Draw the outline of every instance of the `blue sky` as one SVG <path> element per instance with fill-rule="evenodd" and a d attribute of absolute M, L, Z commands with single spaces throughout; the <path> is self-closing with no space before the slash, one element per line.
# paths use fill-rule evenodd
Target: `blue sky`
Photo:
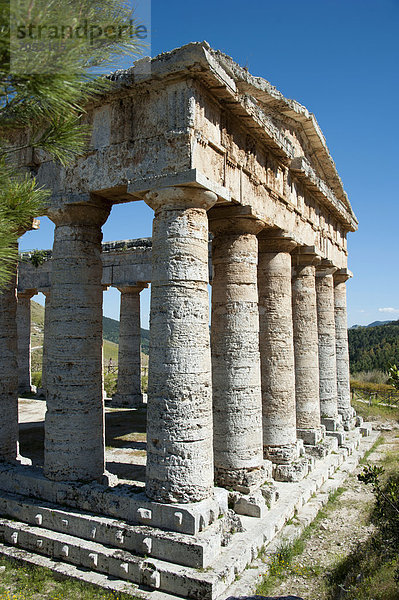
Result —
<path fill-rule="evenodd" d="M 359 231 L 348 235 L 349 265 L 355 276 L 348 284 L 348 325 L 369 323 L 375 320 L 399 319 L 398 234 L 399 230 L 398 189 L 399 96 L 398 59 L 399 0 L 311 0 L 277 2 L 268 0 L 184 2 L 180 0 L 151 0 L 151 55 L 170 50 L 189 42 L 207 40 L 212 46 L 225 52 L 256 75 L 266 78 L 286 96 L 297 100 L 315 114 L 323 132 L 359 222 Z M 115 207 L 103 229 L 104 240 L 133 238 L 151 235 L 152 211 L 142 202 Z M 52 225 L 43 217 L 40 231 L 27 233 L 21 240 L 21 249 L 47 248 L 52 246 Z M 118 291 L 104 293 L 104 314 L 118 318 Z M 144 290 L 142 318 L 144 327 L 148 322 L 149 292 Z M 139 13 L 148 21 L 149 3 L 138 0 Z"/>

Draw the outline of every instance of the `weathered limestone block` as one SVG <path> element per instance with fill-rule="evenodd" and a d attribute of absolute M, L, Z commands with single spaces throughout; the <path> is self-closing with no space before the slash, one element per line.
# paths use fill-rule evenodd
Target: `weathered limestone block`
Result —
<path fill-rule="evenodd" d="M 260 341 L 263 417 L 263 441 L 264 457 L 277 464 L 288 463 L 298 457 L 296 430 L 295 376 L 292 315 L 291 268 L 291 252 L 297 244 L 287 236 L 266 230 L 259 235 L 259 257 L 258 276 L 259 298 Z"/>
<path fill-rule="evenodd" d="M 8 286 L 1 290 L 0 295 L 0 417 L 0 461 L 13 461 L 17 459 L 18 453 L 18 371 L 17 348 L 17 330 L 16 317 L 17 307 L 16 284 L 16 271 Z"/>
<path fill-rule="evenodd" d="M 350 382 L 349 359 L 347 324 L 346 282 L 352 275 L 348 270 L 343 269 L 334 273 L 334 292 L 335 314 L 336 352 L 337 383 L 338 403 L 338 411 L 341 415 L 344 423 L 350 422 L 354 413 L 350 403 Z"/>
<path fill-rule="evenodd" d="M 47 390 L 47 410 L 45 422 L 45 449 L 44 472 L 49 479 L 59 480 L 88 481 L 102 478 L 104 471 L 104 413 L 102 393 L 102 298 L 101 227 L 109 215 L 110 206 L 107 202 L 93 199 L 84 204 L 70 204 L 49 212 L 49 217 L 56 223 L 53 252 L 51 302 L 51 335 L 48 341 L 46 386 Z"/>
<path fill-rule="evenodd" d="M 17 317 L 18 353 L 18 390 L 19 394 L 29 394 L 33 391 L 31 383 L 31 308 L 30 310 L 31 297 L 35 294 L 35 290 L 27 290 L 17 294 Z"/>
<path fill-rule="evenodd" d="M 262 440 L 262 406 L 260 372 L 258 294 L 257 283 L 258 244 L 256 235 L 264 224 L 254 219 L 238 217 L 222 208 L 210 211 L 209 217 L 211 230 L 214 236 L 212 243 L 212 262 L 213 268 L 212 291 L 212 313 L 211 330 L 215 479 L 218 485 L 247 493 L 264 480 Z"/>
<path fill-rule="evenodd" d="M 136 286 L 118 287 L 121 293 L 120 316 L 120 325 L 118 359 L 118 369 L 117 392 L 113 397 L 112 406 L 136 408 L 143 406 L 143 397 L 141 389 L 141 338 L 140 315 L 140 293 L 148 284 L 142 284 Z"/>
<path fill-rule="evenodd" d="M 42 369 L 42 376 L 41 387 L 38 391 L 39 394 L 45 397 L 47 396 L 47 385 L 46 385 L 48 353 L 48 348 L 50 336 L 51 316 L 51 287 L 41 288 L 40 290 L 45 296 L 45 303 L 44 326 L 43 346 Z"/>
<path fill-rule="evenodd" d="M 293 278 L 292 285 L 294 349 L 295 357 L 296 397 L 297 432 L 299 437 L 307 444 L 313 445 L 321 440 L 322 434 L 320 419 L 319 384 L 318 341 L 315 278 L 315 266 L 321 261 L 312 247 L 303 247 L 293 253 Z"/>
<path fill-rule="evenodd" d="M 195 502 L 209 497 L 213 489 L 212 418 L 212 397 L 209 329 L 208 262 L 208 223 L 206 210 L 216 202 L 216 195 L 208 191 L 192 188 L 171 187 L 149 192 L 144 201 L 156 211 L 153 226 L 153 273 L 151 295 L 150 343 L 147 417 L 147 459 L 146 492 L 152 500 L 169 503 L 184 503 Z"/>
<path fill-rule="evenodd" d="M 321 418 L 323 423 L 330 428 L 331 424 L 330 419 L 338 420 L 337 394 L 336 357 L 336 343 L 335 328 L 334 305 L 334 292 L 333 273 L 337 270 L 326 261 L 322 261 L 316 270 L 316 282 L 319 358 L 320 403 Z M 325 418 L 329 421 L 324 423 Z"/>

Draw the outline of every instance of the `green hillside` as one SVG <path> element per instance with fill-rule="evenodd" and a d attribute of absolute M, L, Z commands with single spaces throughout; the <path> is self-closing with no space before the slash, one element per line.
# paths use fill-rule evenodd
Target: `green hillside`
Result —
<path fill-rule="evenodd" d="M 104 351 L 104 359 L 108 361 L 110 357 L 116 363 L 117 359 L 119 336 L 119 321 L 103 316 L 103 325 Z M 38 355 L 37 360 L 39 360 L 39 356 L 43 342 L 44 318 L 44 306 L 32 300 L 31 305 L 31 337 L 32 347 L 38 348 L 32 352 Z M 148 355 L 149 351 L 149 331 L 145 329 L 141 329 L 141 345 L 142 353 Z"/>
<path fill-rule="evenodd" d="M 350 362 L 351 372 L 368 371 L 375 369 L 386 371 L 389 364 L 395 363 L 399 365 L 399 320 L 376 326 L 357 327 L 348 331 Z"/>

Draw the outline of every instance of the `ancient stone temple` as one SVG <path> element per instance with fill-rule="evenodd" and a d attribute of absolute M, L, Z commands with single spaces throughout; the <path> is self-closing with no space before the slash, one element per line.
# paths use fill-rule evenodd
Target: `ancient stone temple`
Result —
<path fill-rule="evenodd" d="M 0 296 L 0 374 L 0 497 L 3 543 L 191 599 L 217 599 L 268 539 L 316 489 L 317 469 L 327 459 L 330 471 L 358 444 L 360 421 L 350 406 L 349 367 L 346 324 L 347 234 L 357 229 L 357 222 L 315 117 L 296 101 L 287 99 L 264 79 L 255 77 L 204 42 L 191 44 L 152 59 L 141 59 L 129 70 L 115 72 L 113 90 L 90 106 L 83 120 L 93 127 L 90 149 L 67 169 L 26 150 L 18 160 L 33 170 L 39 183 L 53 189 L 47 216 L 55 223 L 54 245 L 47 261 L 37 269 L 23 262 L 19 268 L 18 303 L 15 283 Z M 108 472 L 105 458 L 102 377 L 102 291 L 112 285 L 122 291 L 118 389 L 112 405 L 147 410 L 147 457 L 145 481 L 133 489 Z M 30 390 L 29 357 L 29 298 L 38 291 L 46 294 L 46 313 L 43 384 L 46 401 L 44 466 L 27 466 L 18 451 L 18 390 Z M 114 204 L 145 201 L 154 211 L 153 239 L 103 244 L 101 230 Z M 140 291 L 151 284 L 149 383 L 146 404 L 140 386 Z M 211 319 L 209 323 L 209 281 L 212 285 Z M 283 509 L 275 500 L 286 498 Z"/>

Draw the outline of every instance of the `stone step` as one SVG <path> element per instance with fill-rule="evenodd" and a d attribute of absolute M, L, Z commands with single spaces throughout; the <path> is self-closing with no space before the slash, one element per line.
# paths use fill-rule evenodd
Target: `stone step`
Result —
<path fill-rule="evenodd" d="M 82 508 L 93 513 L 128 521 L 133 524 L 144 525 L 185 534 L 194 535 L 204 530 L 218 519 L 219 515 L 227 513 L 228 503 L 228 493 L 226 489 L 215 488 L 213 497 L 189 504 L 168 504 L 151 501 L 142 491 L 138 491 L 130 486 L 122 484 L 111 487 L 102 484 L 53 481 L 47 479 L 40 468 L 13 465 L 9 464 L 0 464 L 0 489 L 10 493 L 15 493 L 74 508 Z"/>
<path fill-rule="evenodd" d="M 165 531 L 148 526 L 135 526 L 113 519 L 86 512 L 76 511 L 57 505 L 27 498 L 16 494 L 9 494 L 0 491 L 0 514 L 33 526 L 73 536 L 128 551 L 140 556 L 152 557 L 195 568 L 205 568 L 209 566 L 220 552 L 222 539 L 222 520 L 219 519 L 205 530 L 194 536 Z"/>
<path fill-rule="evenodd" d="M 20 548 L 58 560 L 131 582 L 196 600 L 213 600 L 215 596 L 215 582 L 199 570 L 177 565 L 162 560 L 138 557 L 124 550 L 108 547 L 96 542 L 85 540 L 66 534 L 45 529 L 6 519 L 0 518 L 0 541 L 5 544 Z"/>
<path fill-rule="evenodd" d="M 372 425 L 372 423 L 368 422 L 363 422 L 361 426 L 360 427 L 360 432 L 363 437 L 367 437 L 370 436 L 373 428 Z"/>

